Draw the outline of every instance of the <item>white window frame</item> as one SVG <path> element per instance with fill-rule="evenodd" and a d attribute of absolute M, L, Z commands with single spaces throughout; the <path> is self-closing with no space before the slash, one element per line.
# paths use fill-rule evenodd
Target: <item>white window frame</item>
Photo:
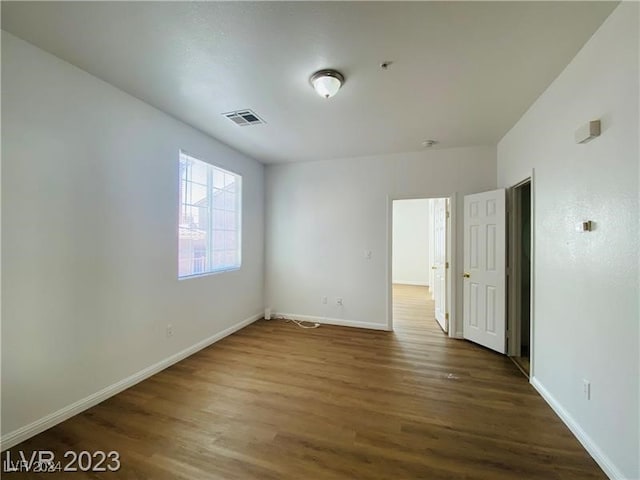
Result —
<path fill-rule="evenodd" d="M 178 270 L 177 275 L 179 280 L 183 280 L 238 270 L 242 267 L 242 175 L 201 159 L 180 149 L 178 167 L 178 195 L 179 199 L 178 212 L 178 249 L 177 256 Z M 182 210 L 187 206 L 192 207 L 196 206 L 187 203 L 186 199 L 181 197 L 180 192 L 183 182 L 194 180 L 184 180 L 181 174 L 180 166 L 184 157 L 205 165 L 207 170 L 207 197 L 208 201 L 207 210 L 207 247 L 206 266 L 204 271 L 180 276 L 180 237 Z M 213 208 L 214 190 L 223 190 L 214 186 L 213 175 L 215 170 L 235 177 L 235 210 L 236 220 L 237 262 L 233 265 L 227 265 L 216 268 L 214 264 L 214 235 L 216 231 L 231 231 L 226 229 L 216 229 L 214 223 L 214 209 L 226 212 L 230 210 Z"/>

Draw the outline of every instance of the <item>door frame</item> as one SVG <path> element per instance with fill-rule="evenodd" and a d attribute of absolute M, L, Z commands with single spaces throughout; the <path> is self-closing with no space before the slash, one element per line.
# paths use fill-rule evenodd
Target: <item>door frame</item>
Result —
<path fill-rule="evenodd" d="M 530 382 L 534 377 L 534 337 L 535 323 L 534 319 L 535 267 L 535 173 L 532 169 L 530 174 L 507 189 L 507 293 L 507 337 L 508 341 L 507 356 L 519 356 L 521 344 L 520 337 L 520 324 L 518 320 L 520 303 L 519 283 L 521 271 L 519 251 L 516 247 L 520 238 L 519 232 L 516 227 L 520 216 L 520 204 L 516 194 L 517 189 L 528 183 L 530 184 L 531 205 L 530 246 L 531 257 L 530 274 L 530 323 L 529 358 L 530 362 L 529 375 Z"/>
<path fill-rule="evenodd" d="M 457 273 L 456 256 L 456 220 L 457 216 L 456 193 L 445 195 L 409 195 L 387 196 L 387 276 L 386 282 L 387 296 L 387 331 L 393 331 L 393 294 L 392 289 L 393 285 L 392 278 L 393 244 L 393 201 L 398 200 L 413 200 L 420 199 L 425 200 L 442 198 L 447 199 L 449 204 L 448 208 L 449 214 L 447 221 L 446 259 L 449 263 L 449 268 L 446 272 L 447 303 L 447 310 L 449 314 L 448 337 L 458 338 L 462 330 L 458 322 L 457 310 L 456 279 L 455 271 Z"/>

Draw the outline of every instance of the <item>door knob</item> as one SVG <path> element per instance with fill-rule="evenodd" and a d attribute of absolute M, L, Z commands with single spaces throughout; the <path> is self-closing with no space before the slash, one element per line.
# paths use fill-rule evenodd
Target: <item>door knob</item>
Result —
<path fill-rule="evenodd" d="M 464 274 L 463 272 L 463 277 L 466 278 L 470 278 L 471 276 L 471 274 L 466 272 Z"/>
<path fill-rule="evenodd" d="M 437 265 L 436 267 L 435 265 L 430 268 L 435 270 L 436 268 L 437 270 Z"/>

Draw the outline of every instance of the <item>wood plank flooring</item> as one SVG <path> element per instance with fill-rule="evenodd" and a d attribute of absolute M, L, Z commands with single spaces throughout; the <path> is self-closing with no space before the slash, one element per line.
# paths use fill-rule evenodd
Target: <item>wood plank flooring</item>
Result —
<path fill-rule="evenodd" d="M 5 478 L 228 479 L 285 479 L 306 480 L 339 479 L 542 479 L 602 479 L 606 477 L 509 359 L 467 342 L 446 337 L 433 318 L 433 306 L 424 287 L 395 286 L 394 291 L 394 333 L 324 325 L 314 330 L 304 330 L 283 321 L 260 321 L 85 412 L 11 449 L 11 453 L 41 449 L 53 450 L 60 458 L 66 450 L 119 450 L 123 467 L 115 473 L 34 474 L 12 473 Z"/>

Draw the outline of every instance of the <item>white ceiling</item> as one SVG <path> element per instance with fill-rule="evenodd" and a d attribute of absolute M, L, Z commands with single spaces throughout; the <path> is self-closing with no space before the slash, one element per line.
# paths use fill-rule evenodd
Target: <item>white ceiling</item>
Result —
<path fill-rule="evenodd" d="M 613 2 L 210 2 L 2 2 L 2 28 L 64 59 L 247 154 L 265 163 L 300 161 L 413 151 L 421 149 L 423 139 L 437 139 L 440 147 L 495 144 L 568 63 L 617 4 Z M 336 68 L 346 76 L 346 84 L 336 96 L 326 101 L 314 93 L 308 81 L 310 75 L 321 68 Z M 220 113 L 246 108 L 254 109 L 268 124 L 239 128 Z M 378 65 L 387 59 L 394 62 L 385 72 Z"/>

